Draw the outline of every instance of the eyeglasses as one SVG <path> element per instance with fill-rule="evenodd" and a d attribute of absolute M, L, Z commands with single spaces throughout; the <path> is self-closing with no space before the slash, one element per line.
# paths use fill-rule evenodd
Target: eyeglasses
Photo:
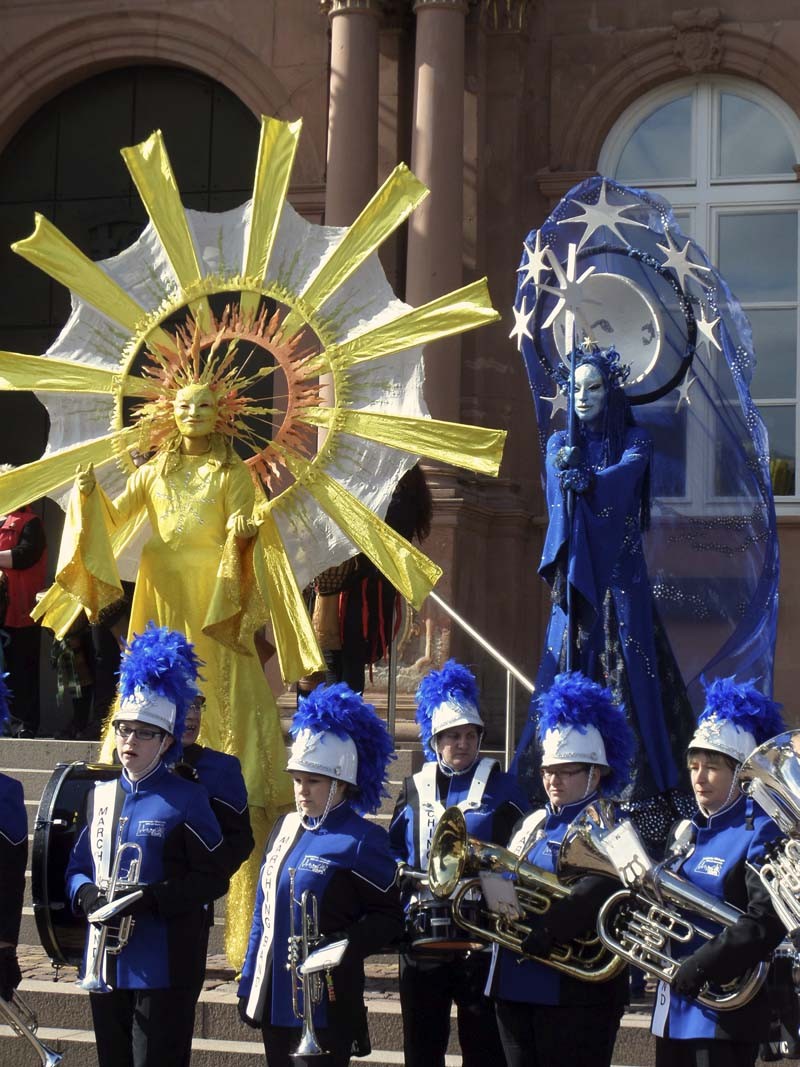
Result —
<path fill-rule="evenodd" d="M 587 773 L 587 768 L 583 767 L 576 769 L 566 769 L 561 767 L 551 768 L 541 767 L 541 775 L 543 779 L 570 779 L 582 773 Z"/>
<path fill-rule="evenodd" d="M 163 737 L 164 731 L 159 729 L 146 727 L 138 728 L 132 727 L 124 723 L 116 722 L 113 724 L 116 735 L 124 739 L 129 738 L 132 734 L 137 740 L 150 741 L 158 737 Z"/>

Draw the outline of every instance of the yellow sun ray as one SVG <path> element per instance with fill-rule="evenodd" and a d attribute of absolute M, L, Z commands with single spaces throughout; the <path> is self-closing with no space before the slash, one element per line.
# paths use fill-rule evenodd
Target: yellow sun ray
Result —
<path fill-rule="evenodd" d="M 462 467 L 491 476 L 498 474 L 507 432 L 503 431 L 422 418 L 348 409 L 312 408 L 302 412 L 299 421 L 352 434 L 406 452 Z"/>
<path fill-rule="evenodd" d="M 260 513 L 259 541 L 263 554 L 269 607 L 282 678 L 298 678 L 324 668 L 324 661 L 300 590 L 273 517 L 267 509 Z"/>
<path fill-rule="evenodd" d="M 483 278 L 417 308 L 413 308 L 392 320 L 339 345 L 332 345 L 308 364 L 309 369 L 329 367 L 334 363 L 344 369 L 442 338 L 455 335 L 501 319 L 500 315 L 492 306 L 486 279 Z"/>
<path fill-rule="evenodd" d="M 399 593 L 416 608 L 420 608 L 425 598 L 441 576 L 442 569 L 383 522 L 377 515 L 348 492 L 339 482 L 312 463 L 288 453 L 286 459 L 289 470 L 350 539 L 382 572 Z"/>
<path fill-rule="evenodd" d="M 137 325 L 146 315 L 146 311 L 106 273 L 85 255 L 56 227 L 40 214 L 36 212 L 34 231 L 30 236 L 11 245 L 12 250 L 59 282 L 101 313 L 121 325 L 132 334 L 136 331 Z M 165 331 L 158 329 L 152 334 L 152 339 L 174 351 L 174 340 Z"/>
<path fill-rule="evenodd" d="M 37 390 L 53 392 L 115 394 L 120 388 L 119 375 L 114 371 L 79 362 L 4 351 L 0 351 L 0 390 Z M 147 393 L 146 384 L 139 379 L 126 378 L 122 386 L 124 396 L 143 396 Z"/>
<path fill-rule="evenodd" d="M 84 608 L 83 604 L 55 582 L 38 601 L 30 615 L 44 626 L 52 629 L 56 640 L 65 636 Z M 116 559 L 129 542 L 148 521 L 147 513 L 142 511 L 113 532 L 111 539 L 112 548 Z"/>
<path fill-rule="evenodd" d="M 343 283 L 364 261 L 408 216 L 429 193 L 428 189 L 418 180 L 404 164 L 399 164 L 344 234 L 341 240 L 311 278 L 299 297 L 307 307 L 320 308 Z M 284 336 L 288 339 L 304 325 L 303 317 L 296 310 L 290 312 L 283 324 Z"/>
<path fill-rule="evenodd" d="M 201 280 L 202 274 L 177 184 L 160 129 L 141 143 L 121 150 L 122 155 L 179 283 L 184 290 Z M 207 329 L 210 318 L 210 310 L 206 298 L 200 298 L 191 305 L 193 313 L 203 329 Z"/>
<path fill-rule="evenodd" d="M 288 123 L 262 116 L 258 157 L 254 182 L 250 224 L 247 235 L 243 261 L 243 275 L 263 280 L 266 275 L 287 192 L 303 120 Z M 244 313 L 253 312 L 258 305 L 259 294 L 246 291 L 241 294 L 241 308 Z"/>
<path fill-rule="evenodd" d="M 0 475 L 0 513 L 7 513 L 30 501 L 44 496 L 71 481 L 74 476 L 77 465 L 90 462 L 98 465 L 112 458 L 117 450 L 134 445 L 139 435 L 138 427 L 132 427 L 85 442 L 46 456 L 34 462 Z"/>

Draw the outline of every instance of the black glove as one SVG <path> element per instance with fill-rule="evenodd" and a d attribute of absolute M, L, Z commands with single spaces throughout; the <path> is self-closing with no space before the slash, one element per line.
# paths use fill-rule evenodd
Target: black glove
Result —
<path fill-rule="evenodd" d="M 238 997 L 238 1012 L 240 1020 L 249 1027 L 253 1029 L 261 1029 L 260 1023 L 257 1022 L 248 1016 L 246 1012 L 248 999 L 247 997 Z"/>
<path fill-rule="evenodd" d="M 543 927 L 535 924 L 533 928 L 525 938 L 522 943 L 521 948 L 524 954 L 529 956 L 546 957 L 551 949 L 554 940 L 551 934 Z"/>
<path fill-rule="evenodd" d="M 680 965 L 671 984 L 671 988 L 678 994 L 686 998 L 693 999 L 697 997 L 707 981 L 703 968 L 697 961 L 694 956 L 689 956 Z"/>
<path fill-rule="evenodd" d="M 572 467 L 559 471 L 558 477 L 563 491 L 571 490 L 577 494 L 583 494 L 590 491 L 594 484 L 595 479 L 593 471 L 585 467 L 581 467 L 573 468 Z"/>
<path fill-rule="evenodd" d="M 92 883 L 86 883 L 76 892 L 75 903 L 77 908 L 86 918 L 92 912 L 103 906 L 107 903 L 107 899 L 98 886 Z"/>
<path fill-rule="evenodd" d="M 115 924 L 119 919 L 129 916 L 136 917 L 145 914 L 153 914 L 156 909 L 156 899 L 152 888 L 148 886 L 141 886 L 138 890 L 142 892 L 142 896 L 134 900 L 115 914 L 113 918 L 108 921 Z M 136 891 L 132 888 L 119 894 L 120 897 L 129 893 Z"/>
<path fill-rule="evenodd" d="M 579 446 L 564 446 L 556 452 L 554 461 L 555 467 L 559 470 L 564 470 L 571 468 L 579 467 L 582 459 L 582 454 Z"/>
<path fill-rule="evenodd" d="M 0 948 L 0 997 L 7 1001 L 11 1000 L 14 991 L 21 981 L 21 973 L 17 959 L 15 947 L 9 945 Z"/>

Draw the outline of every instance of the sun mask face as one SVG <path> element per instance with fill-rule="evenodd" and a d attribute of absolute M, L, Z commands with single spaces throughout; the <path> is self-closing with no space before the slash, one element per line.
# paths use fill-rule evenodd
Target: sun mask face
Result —
<path fill-rule="evenodd" d="M 216 420 L 217 406 L 214 394 L 208 386 L 196 384 L 184 387 L 177 392 L 173 407 L 176 426 L 183 437 L 191 438 L 206 437 L 213 432 Z"/>
<path fill-rule="evenodd" d="M 597 422 L 602 416 L 606 408 L 607 390 L 601 372 L 594 366 L 590 364 L 584 364 L 575 370 L 575 411 L 578 419 L 582 422 L 590 425 Z"/>

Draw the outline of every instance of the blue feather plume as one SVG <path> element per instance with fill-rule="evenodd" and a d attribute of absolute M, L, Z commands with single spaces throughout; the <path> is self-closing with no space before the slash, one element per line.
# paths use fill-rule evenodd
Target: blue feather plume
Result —
<path fill-rule="evenodd" d="M 754 678 L 737 684 L 733 675 L 716 679 L 709 683 L 701 678 L 706 694 L 705 707 L 698 719 L 698 725 L 711 718 L 725 719 L 740 729 L 752 733 L 758 746 L 786 729 L 780 712 L 782 706 L 764 695 L 756 686 Z"/>
<path fill-rule="evenodd" d="M 547 731 L 564 726 L 572 726 L 582 733 L 586 732 L 588 726 L 593 726 L 599 731 L 604 743 L 610 773 L 601 779 L 599 790 L 609 796 L 619 795 L 629 783 L 634 752 L 634 740 L 623 709 L 615 702 L 611 692 L 578 671 L 557 674 L 550 689 L 538 698 L 537 707 L 538 722 L 537 733 L 541 744 Z"/>
<path fill-rule="evenodd" d="M 188 708 L 199 692 L 197 682 L 202 661 L 196 655 L 194 647 L 182 633 L 157 626 L 151 619 L 144 633 L 136 634 L 126 648 L 121 662 L 119 692 L 121 698 L 132 697 L 137 689 L 149 690 L 170 700 L 176 707 L 174 734 L 175 741 L 171 755 L 179 757 Z"/>
<path fill-rule="evenodd" d="M 328 686 L 319 685 L 301 702 L 293 718 L 290 733 L 294 739 L 305 728 L 315 733 L 329 732 L 342 739 L 351 738 L 355 744 L 358 756 L 356 795 L 352 802 L 355 809 L 363 813 L 375 813 L 380 806 L 382 798 L 390 796 L 385 787 L 388 764 L 395 759 L 393 742 L 383 721 L 378 718 L 372 705 L 368 704 L 344 682 Z"/>
<path fill-rule="evenodd" d="M 416 693 L 416 709 L 415 718 L 420 730 L 420 737 L 426 761 L 432 761 L 437 757 L 431 745 L 432 733 L 432 716 L 436 708 L 448 701 L 457 703 L 466 702 L 478 707 L 478 688 L 474 674 L 465 666 L 450 658 L 440 670 L 431 671 L 421 680 Z"/>
<path fill-rule="evenodd" d="M 9 702 L 12 696 L 5 680 L 10 676 L 6 673 L 0 673 L 0 734 L 2 734 L 4 728 L 10 717 L 10 707 Z"/>

